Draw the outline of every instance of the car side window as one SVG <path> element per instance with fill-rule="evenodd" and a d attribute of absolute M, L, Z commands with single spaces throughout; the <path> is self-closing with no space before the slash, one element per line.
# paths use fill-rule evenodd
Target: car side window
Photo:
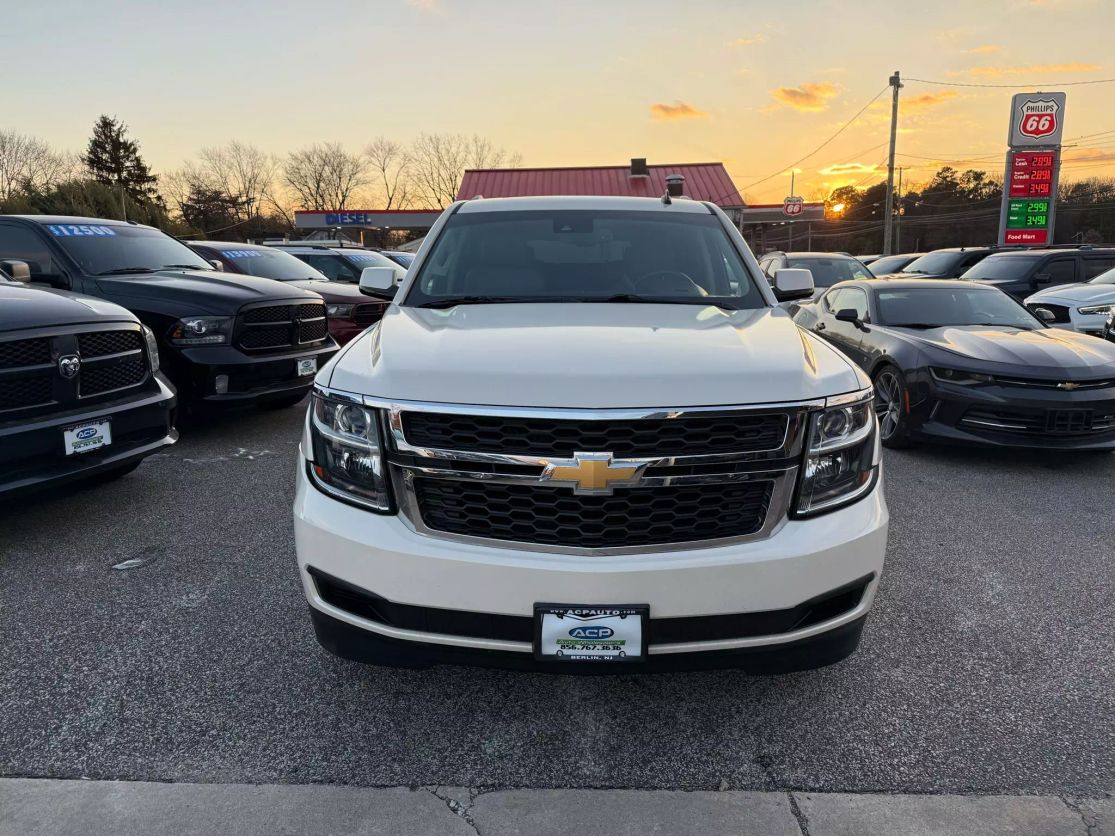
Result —
<path fill-rule="evenodd" d="M 47 244 L 31 230 L 14 225 L 0 224 L 0 259 L 8 259 L 24 261 L 28 263 L 33 279 L 36 275 L 47 274 L 54 274 L 56 270 Z"/>
<path fill-rule="evenodd" d="M 833 313 L 841 309 L 841 305 L 842 297 L 845 292 L 842 288 L 835 290 L 831 290 L 824 296 L 824 306 L 827 311 Z"/>
<path fill-rule="evenodd" d="M 330 254 L 298 254 L 299 258 L 326 275 L 331 280 L 349 282 L 357 281 L 358 277 L 353 269 L 342 257 Z"/>
<path fill-rule="evenodd" d="M 1081 281 L 1087 281 L 1115 267 L 1115 258 L 1084 258 L 1082 265 L 1082 270 Z"/>
<path fill-rule="evenodd" d="M 1059 259 L 1051 262 L 1041 272 L 1049 273 L 1049 284 L 1062 284 L 1074 282 L 1076 279 L 1076 264 L 1075 259 Z"/>
<path fill-rule="evenodd" d="M 864 322 L 870 321 L 868 301 L 866 292 L 857 288 L 848 288 L 841 291 L 840 302 L 842 308 L 850 308 L 856 310 L 858 318 Z"/>

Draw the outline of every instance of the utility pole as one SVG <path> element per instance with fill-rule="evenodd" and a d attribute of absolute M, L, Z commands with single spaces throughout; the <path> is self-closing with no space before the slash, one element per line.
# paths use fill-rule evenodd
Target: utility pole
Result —
<path fill-rule="evenodd" d="M 899 167 L 898 172 L 898 183 L 896 195 L 897 199 L 896 204 L 896 211 L 894 221 L 894 248 L 895 252 L 901 252 L 900 233 L 903 208 L 902 194 L 903 182 L 903 167 Z"/>
<path fill-rule="evenodd" d="M 789 227 L 787 251 L 793 251 L 793 221 L 788 221 Z M 791 178 L 790 197 L 793 198 L 794 196 L 795 170 L 791 169 Z"/>
<path fill-rule="evenodd" d="M 893 87 L 888 166 L 888 173 L 885 210 L 885 220 L 883 246 L 883 255 L 889 255 L 893 253 L 892 244 L 894 193 L 894 174 L 899 92 L 902 87 L 899 71 L 896 70 L 889 80 L 889 84 Z"/>

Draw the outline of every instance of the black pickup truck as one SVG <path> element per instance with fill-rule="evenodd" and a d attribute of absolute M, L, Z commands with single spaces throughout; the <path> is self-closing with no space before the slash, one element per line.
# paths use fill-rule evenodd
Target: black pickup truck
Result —
<path fill-rule="evenodd" d="M 159 357 L 154 336 L 134 315 L 113 303 L 56 290 L 33 288 L 25 284 L 29 277 L 25 264 L 0 262 L 0 497 L 72 479 L 121 476 L 138 466 L 143 458 L 175 442 L 175 391 L 159 371 Z"/>
<path fill-rule="evenodd" d="M 317 369 L 338 350 L 328 332 L 325 305 L 320 295 L 269 279 L 224 274 L 180 242 L 154 228 L 130 222 L 73 217 L 0 215 L 0 258 L 27 264 L 33 284 L 76 292 L 114 302 L 134 313 L 156 335 L 165 373 L 177 387 L 182 402 L 282 406 L 297 403 L 308 393 Z"/>

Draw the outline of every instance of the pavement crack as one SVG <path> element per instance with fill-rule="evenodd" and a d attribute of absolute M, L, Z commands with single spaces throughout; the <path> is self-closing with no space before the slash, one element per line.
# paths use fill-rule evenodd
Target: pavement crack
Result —
<path fill-rule="evenodd" d="M 787 795 L 791 812 L 795 819 L 801 832 L 802 836 L 810 836 L 808 819 L 804 812 L 799 805 L 793 791 L 788 791 Z"/>
<path fill-rule="evenodd" d="M 1085 807 L 1083 807 L 1081 801 L 1074 801 L 1066 796 L 1059 796 L 1060 799 L 1068 808 L 1079 816 L 1085 828 L 1085 832 L 1086 836 L 1099 836 L 1099 821 L 1097 816 Z"/>
<path fill-rule="evenodd" d="M 428 792 L 443 802 L 452 813 L 467 823 L 478 836 L 482 836 L 481 832 L 471 814 L 476 798 L 483 793 L 479 789 L 470 787 L 466 788 L 469 794 L 469 801 L 467 805 L 441 793 L 441 785 L 422 787 Z"/>

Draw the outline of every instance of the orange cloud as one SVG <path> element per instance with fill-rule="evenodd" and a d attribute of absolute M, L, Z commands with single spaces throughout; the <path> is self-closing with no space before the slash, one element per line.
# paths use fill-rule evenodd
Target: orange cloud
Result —
<path fill-rule="evenodd" d="M 737 38 L 734 42 L 734 46 L 748 46 L 761 44 L 767 42 L 767 36 L 762 33 L 753 36 Z"/>
<path fill-rule="evenodd" d="M 858 163 L 845 163 L 832 165 L 818 171 L 818 173 L 828 176 L 844 176 L 858 174 L 866 174 L 875 172 L 879 167 L 876 163 L 869 165 L 856 162 Z"/>
<path fill-rule="evenodd" d="M 771 91 L 772 97 L 779 103 L 800 111 L 809 112 L 819 112 L 825 110 L 829 100 L 835 97 L 839 91 L 836 85 L 826 82 L 818 83 L 804 83 L 797 87 L 780 87 Z"/>
<path fill-rule="evenodd" d="M 657 103 L 650 106 L 650 111 L 652 118 L 664 121 L 707 117 L 707 113 L 685 102 L 675 100 L 675 104 Z"/>
<path fill-rule="evenodd" d="M 960 95 L 954 91 L 942 91 L 933 93 L 927 93 L 899 100 L 902 112 L 908 113 L 927 109 L 956 98 Z"/>
<path fill-rule="evenodd" d="M 994 44 L 985 44 L 964 50 L 965 53 L 970 54 L 992 54 L 1001 52 L 1004 48 L 1000 45 Z"/>
<path fill-rule="evenodd" d="M 1045 73 L 1075 73 L 1095 71 L 1101 69 L 1101 65 L 1092 63 L 1072 62 L 1068 63 L 1005 67 L 987 66 L 970 68 L 969 73 L 973 76 L 994 78 L 1015 75 L 1027 75 Z"/>

